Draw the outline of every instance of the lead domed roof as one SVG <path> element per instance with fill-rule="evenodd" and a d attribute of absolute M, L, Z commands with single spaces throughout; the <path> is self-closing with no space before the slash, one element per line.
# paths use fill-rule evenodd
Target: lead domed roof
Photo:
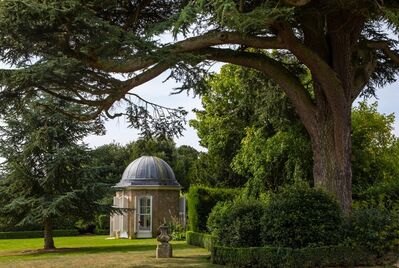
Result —
<path fill-rule="evenodd" d="M 177 181 L 175 177 L 174 173 L 171 167 L 163 160 L 157 157 L 151 156 L 142 156 L 129 164 L 125 170 L 122 176 L 121 181 L 115 186 L 118 187 L 141 186 L 169 186 L 180 187 L 180 185 Z"/>

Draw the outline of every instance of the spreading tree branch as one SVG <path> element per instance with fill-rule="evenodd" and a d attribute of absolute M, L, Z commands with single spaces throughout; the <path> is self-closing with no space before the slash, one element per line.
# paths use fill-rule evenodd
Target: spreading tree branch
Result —
<path fill-rule="evenodd" d="M 212 31 L 204 34 L 203 35 L 190 38 L 159 48 L 156 52 L 145 56 L 140 56 L 136 55 L 129 59 L 124 59 L 123 61 L 110 59 L 104 60 L 92 60 L 97 57 L 91 56 L 83 56 L 79 54 L 70 53 L 70 55 L 84 62 L 90 67 L 108 72 L 125 73 L 131 73 L 148 67 L 159 62 L 159 55 L 171 56 L 174 58 L 179 54 L 195 51 L 201 49 L 219 45 L 226 45 L 230 44 L 235 45 L 243 45 L 250 47 L 264 49 L 285 49 L 284 45 L 279 38 L 273 37 L 260 37 L 248 35 L 237 32 L 216 32 Z"/>
<path fill-rule="evenodd" d="M 308 67 L 311 72 L 314 82 L 321 85 L 318 90 L 324 93 L 327 102 L 325 103 L 323 97 L 319 106 L 322 109 L 326 109 L 326 103 L 334 119 L 334 130 L 335 142 L 339 143 L 343 134 L 342 129 L 339 124 L 341 123 L 341 118 L 345 118 L 352 102 L 348 99 L 350 95 L 345 92 L 341 81 L 338 75 L 331 66 L 318 55 L 301 42 L 294 34 L 292 29 L 288 24 L 281 23 L 274 26 L 278 31 L 279 35 L 292 53 L 302 62 Z M 311 136 L 315 132 L 311 129 L 307 128 Z M 343 150 L 337 152 L 337 156 L 344 154 Z M 318 104 L 319 99 L 315 99 Z M 305 122 L 303 118 L 300 119 Z"/>
<path fill-rule="evenodd" d="M 315 125 L 315 114 L 316 108 L 308 92 L 297 77 L 289 72 L 281 63 L 264 55 L 247 52 L 242 52 L 226 49 L 209 48 L 201 50 L 200 53 L 204 55 L 209 59 L 235 64 L 256 69 L 272 79 L 280 86 L 291 100 L 306 128 L 311 130 Z"/>
<path fill-rule="evenodd" d="M 102 100 L 100 105 L 96 105 L 97 109 L 93 112 L 88 114 L 74 116 L 81 120 L 89 120 L 94 119 L 99 116 L 103 112 L 108 113 L 114 103 L 123 99 L 126 94 L 131 90 L 136 87 L 156 77 L 161 74 L 174 64 L 168 63 L 160 63 L 147 70 L 124 82 L 122 87 L 116 88 L 114 92 L 106 97 L 106 98 Z"/>
<path fill-rule="evenodd" d="M 389 42 L 385 41 L 367 41 L 365 42 L 368 48 L 378 49 L 382 50 L 385 55 L 392 60 L 395 64 L 399 65 L 399 53 L 391 49 Z"/>

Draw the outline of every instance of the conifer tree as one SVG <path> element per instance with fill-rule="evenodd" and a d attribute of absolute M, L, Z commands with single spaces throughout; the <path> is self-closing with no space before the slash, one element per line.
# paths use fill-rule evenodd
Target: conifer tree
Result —
<path fill-rule="evenodd" d="M 33 101 L 31 104 L 1 116 L 3 122 L 0 128 L 0 156 L 6 159 L 2 166 L 4 177 L 0 182 L 0 215 L 8 225 L 14 224 L 21 226 L 33 224 L 41 224 L 44 231 L 44 249 L 55 249 L 52 230 L 54 223 L 68 219 L 86 219 L 91 217 L 94 213 L 108 209 L 99 202 L 107 188 L 96 182 L 96 177 L 90 168 L 90 161 L 88 149 L 82 142 L 82 138 L 90 133 L 102 131 L 102 125 L 98 122 L 78 122 L 67 116 L 53 111 L 47 107 L 37 106 Z M 49 97 L 41 96 L 43 102 L 69 109 L 73 109 L 73 105 Z"/>

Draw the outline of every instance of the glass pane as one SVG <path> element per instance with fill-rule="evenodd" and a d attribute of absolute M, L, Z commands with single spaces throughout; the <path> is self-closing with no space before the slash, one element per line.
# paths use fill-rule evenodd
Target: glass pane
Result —
<path fill-rule="evenodd" d="M 140 215 L 139 222 L 139 228 L 142 229 L 143 229 L 144 225 L 144 215 Z"/>
<path fill-rule="evenodd" d="M 146 215 L 145 218 L 145 225 L 146 229 L 150 229 L 150 223 L 151 225 L 150 220 L 150 215 Z"/>
<path fill-rule="evenodd" d="M 140 197 L 139 202 L 139 221 L 138 226 L 139 224 L 139 230 L 151 230 L 151 198 L 145 197 Z"/>
<path fill-rule="evenodd" d="M 140 215 L 139 228 L 141 230 L 150 230 L 151 223 L 151 219 L 150 215 Z"/>

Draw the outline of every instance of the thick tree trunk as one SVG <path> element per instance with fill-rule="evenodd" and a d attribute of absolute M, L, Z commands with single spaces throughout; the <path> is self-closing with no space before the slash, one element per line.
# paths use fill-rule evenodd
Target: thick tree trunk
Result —
<path fill-rule="evenodd" d="M 341 207 L 345 213 L 349 213 L 352 205 L 352 184 L 351 161 L 351 122 L 350 107 L 348 111 L 343 114 L 342 118 L 337 118 L 333 119 L 331 113 L 326 112 L 318 115 L 318 123 L 311 136 L 314 161 L 313 172 L 315 186 L 320 187 L 335 195 Z"/>
<path fill-rule="evenodd" d="M 48 250 L 49 249 L 55 249 L 55 247 L 53 237 L 53 232 L 52 220 L 48 218 L 44 220 L 44 249 Z"/>

